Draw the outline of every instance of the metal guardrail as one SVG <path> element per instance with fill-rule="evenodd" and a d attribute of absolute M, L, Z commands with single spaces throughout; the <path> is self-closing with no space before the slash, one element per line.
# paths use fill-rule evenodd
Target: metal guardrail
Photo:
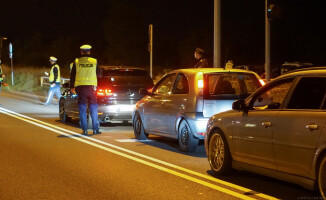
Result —
<path fill-rule="evenodd" d="M 45 76 L 41 76 L 40 80 L 40 84 L 41 86 L 46 85 L 50 85 L 49 81 L 49 77 Z M 71 80 L 66 78 L 62 78 L 61 77 L 60 82 L 61 85 L 65 83 L 70 81 Z"/>

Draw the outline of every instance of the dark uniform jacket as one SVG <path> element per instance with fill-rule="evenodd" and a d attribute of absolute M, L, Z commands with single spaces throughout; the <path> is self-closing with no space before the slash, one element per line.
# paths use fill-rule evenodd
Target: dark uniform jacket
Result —
<path fill-rule="evenodd" d="M 202 59 L 199 59 L 195 66 L 195 68 L 208 68 L 208 61 L 204 58 L 200 58 Z"/>

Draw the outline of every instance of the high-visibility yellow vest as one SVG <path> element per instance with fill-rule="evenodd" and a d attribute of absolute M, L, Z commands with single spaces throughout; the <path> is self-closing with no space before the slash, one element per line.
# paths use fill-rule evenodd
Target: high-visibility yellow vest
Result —
<path fill-rule="evenodd" d="M 96 73 L 97 61 L 95 58 L 87 57 L 82 57 L 75 60 L 76 69 L 76 73 L 75 86 L 78 87 L 76 86 L 88 85 L 97 86 L 97 77 Z"/>
<path fill-rule="evenodd" d="M 225 68 L 225 69 L 229 70 L 227 69 L 232 69 L 233 67 L 233 63 L 229 62 L 227 62 Z"/>
<path fill-rule="evenodd" d="M 56 65 L 53 65 L 50 71 L 49 82 L 53 82 L 54 80 L 54 75 L 53 70 L 56 66 L 58 71 L 58 76 L 56 80 L 56 83 L 60 83 L 60 70 L 59 65 L 55 64 Z"/>

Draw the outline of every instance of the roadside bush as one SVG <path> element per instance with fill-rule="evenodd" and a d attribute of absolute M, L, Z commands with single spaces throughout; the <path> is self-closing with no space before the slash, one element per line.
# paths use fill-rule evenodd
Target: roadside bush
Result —
<path fill-rule="evenodd" d="M 4 82 L 8 84 L 9 86 L 5 89 L 12 90 L 23 91 L 30 92 L 28 91 L 42 90 L 42 87 L 40 87 L 40 78 L 45 75 L 44 72 L 49 70 L 44 67 L 33 67 L 29 66 L 25 67 L 17 66 L 14 67 L 14 85 L 12 85 L 11 70 L 10 66 L 2 65 L 3 72 L 5 75 Z"/>

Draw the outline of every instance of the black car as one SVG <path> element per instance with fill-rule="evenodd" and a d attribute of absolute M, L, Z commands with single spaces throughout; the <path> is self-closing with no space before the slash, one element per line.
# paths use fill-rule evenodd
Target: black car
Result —
<path fill-rule="evenodd" d="M 100 123 L 115 122 L 131 122 L 133 109 L 136 102 L 143 98 L 144 96 L 138 92 L 140 88 L 144 88 L 151 89 L 153 86 L 153 81 L 145 69 L 130 67 L 106 67 L 101 69 L 102 71 L 102 78 L 98 78 L 98 86 L 96 91 L 98 104 L 99 104 L 98 111 L 98 119 Z M 70 119 L 79 119 L 79 114 L 77 102 L 78 98 L 76 94 L 71 94 L 69 87 L 63 93 L 59 103 L 59 113 L 60 119 L 64 122 Z M 91 127 L 91 122 L 88 126 Z"/>

